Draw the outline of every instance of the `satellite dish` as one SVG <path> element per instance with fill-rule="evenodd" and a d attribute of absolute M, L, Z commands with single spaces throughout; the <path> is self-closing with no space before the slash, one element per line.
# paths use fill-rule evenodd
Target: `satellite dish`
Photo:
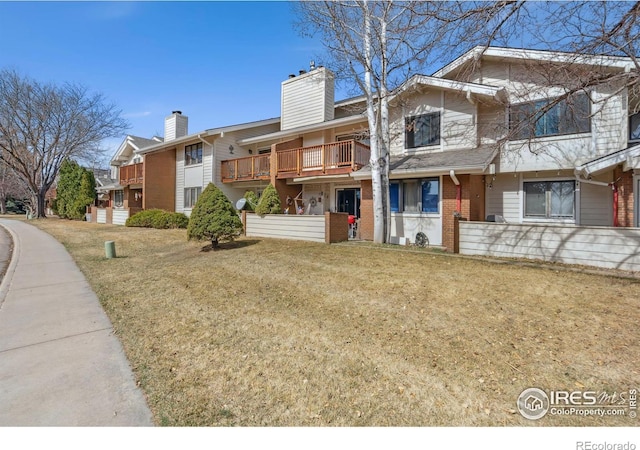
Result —
<path fill-rule="evenodd" d="M 240 198 L 236 203 L 236 209 L 239 210 L 243 210 L 247 205 L 247 200 L 244 198 Z"/>
<path fill-rule="evenodd" d="M 429 245 L 429 241 L 428 238 L 425 233 L 421 232 L 416 233 L 415 241 L 415 245 L 420 247 L 424 247 Z"/>

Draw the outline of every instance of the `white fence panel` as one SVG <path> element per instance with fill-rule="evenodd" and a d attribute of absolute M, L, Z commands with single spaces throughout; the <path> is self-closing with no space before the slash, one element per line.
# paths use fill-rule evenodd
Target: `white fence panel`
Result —
<path fill-rule="evenodd" d="M 325 243 L 325 215 L 269 215 L 261 216 L 254 214 L 246 214 L 246 236 L 251 237 L 257 237 L 278 238 L 319 242 Z"/>
<path fill-rule="evenodd" d="M 640 228 L 587 227 L 540 224 L 508 224 L 477 222 L 460 222 L 459 248 L 461 254 L 538 259 L 571 264 L 576 264 L 633 271 L 640 271 Z"/>
<path fill-rule="evenodd" d="M 114 209 L 113 212 L 112 223 L 115 225 L 125 225 L 127 219 L 128 219 L 129 215 L 129 211 L 128 209 L 122 210 L 118 210 Z"/>

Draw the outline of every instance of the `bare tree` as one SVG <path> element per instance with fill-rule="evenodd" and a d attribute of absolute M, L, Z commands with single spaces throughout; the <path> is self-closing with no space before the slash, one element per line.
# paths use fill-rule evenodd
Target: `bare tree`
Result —
<path fill-rule="evenodd" d="M 301 30 L 309 34 L 320 34 L 338 79 L 351 81 L 365 97 L 370 137 L 374 224 L 374 242 L 380 243 L 389 241 L 390 231 L 389 179 L 389 149 L 392 138 L 389 127 L 389 100 L 394 90 L 411 76 L 445 54 L 442 50 L 442 42 L 453 42 L 452 38 L 463 21 L 480 17 L 487 23 L 492 24 L 502 17 L 511 17 L 520 7 L 520 2 L 433 2 L 415 1 L 397 2 L 360 0 L 347 1 L 302 2 L 298 4 Z"/>
<path fill-rule="evenodd" d="M 45 217 L 45 195 L 54 182 L 63 161 L 69 158 L 81 161 L 94 160 L 100 153 L 99 144 L 103 139 L 122 135 L 129 126 L 113 104 L 109 104 L 101 94 L 92 94 L 84 87 L 72 83 L 59 86 L 37 82 L 14 71 L 0 71 L 0 159 L 24 181 L 30 192 L 35 213 L 39 217 Z"/>

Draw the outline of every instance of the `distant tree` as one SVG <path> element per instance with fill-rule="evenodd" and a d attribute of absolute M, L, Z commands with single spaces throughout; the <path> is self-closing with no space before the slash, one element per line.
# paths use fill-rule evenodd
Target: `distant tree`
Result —
<path fill-rule="evenodd" d="M 219 248 L 219 241 L 229 240 L 231 241 L 241 233 L 242 229 L 242 223 L 233 204 L 228 199 L 222 191 L 212 183 L 209 183 L 205 190 L 201 194 L 192 211 L 187 229 L 187 235 L 189 240 L 210 240 L 214 249 Z"/>
<path fill-rule="evenodd" d="M 10 70 L 1 70 L 0 75 L 0 158 L 23 179 L 30 192 L 32 206 L 37 217 L 45 217 L 45 195 L 53 184 L 65 159 L 73 159 L 79 161 L 93 161 L 102 154 L 99 144 L 105 138 L 121 136 L 129 126 L 114 105 L 107 103 L 102 94 L 92 94 L 84 87 L 73 84 L 56 85 L 41 83 Z"/>
<path fill-rule="evenodd" d="M 260 215 L 273 214 L 277 214 L 282 213 L 281 205 L 278 193 L 274 186 L 271 184 L 269 184 L 262 193 L 257 206 L 255 209 L 255 213 Z"/>
<path fill-rule="evenodd" d="M 61 165 L 57 193 L 56 207 L 59 217 L 77 220 L 83 219 L 85 215 L 86 207 L 95 201 L 95 179 L 92 171 L 88 170 L 69 160 L 65 160 Z"/>

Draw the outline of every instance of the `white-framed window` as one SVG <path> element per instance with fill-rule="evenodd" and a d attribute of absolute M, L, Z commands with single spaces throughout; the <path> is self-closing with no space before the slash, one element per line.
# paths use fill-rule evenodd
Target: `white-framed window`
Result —
<path fill-rule="evenodd" d="M 533 180 L 523 182 L 524 200 L 524 217 L 535 219 L 575 219 L 575 180 L 559 180 L 543 181 Z"/>
<path fill-rule="evenodd" d="M 193 208 L 195 205 L 201 193 L 201 187 L 190 187 L 184 189 L 184 208 Z"/>
<path fill-rule="evenodd" d="M 432 113 L 414 116 L 405 118 L 405 148 L 409 149 L 440 144 L 440 112 Z"/>
<path fill-rule="evenodd" d="M 203 153 L 202 149 L 203 147 L 201 143 L 194 144 L 185 146 L 185 160 L 184 162 L 185 166 L 193 165 L 202 163 L 202 157 Z"/>
<path fill-rule="evenodd" d="M 414 179 L 398 181 L 391 181 L 389 187 L 391 212 L 424 213 L 439 214 L 440 184 L 440 180 L 437 178 Z"/>
<path fill-rule="evenodd" d="M 511 105 L 509 109 L 509 127 L 512 140 L 527 139 L 537 137 L 552 136 L 572 134 L 587 133 L 591 131 L 590 111 L 591 107 L 589 98 L 586 93 L 580 92 L 561 100 L 549 99 Z"/>
<path fill-rule="evenodd" d="M 122 190 L 118 190 L 114 191 L 114 207 L 119 208 L 123 207 L 124 203 L 124 191 Z"/>

